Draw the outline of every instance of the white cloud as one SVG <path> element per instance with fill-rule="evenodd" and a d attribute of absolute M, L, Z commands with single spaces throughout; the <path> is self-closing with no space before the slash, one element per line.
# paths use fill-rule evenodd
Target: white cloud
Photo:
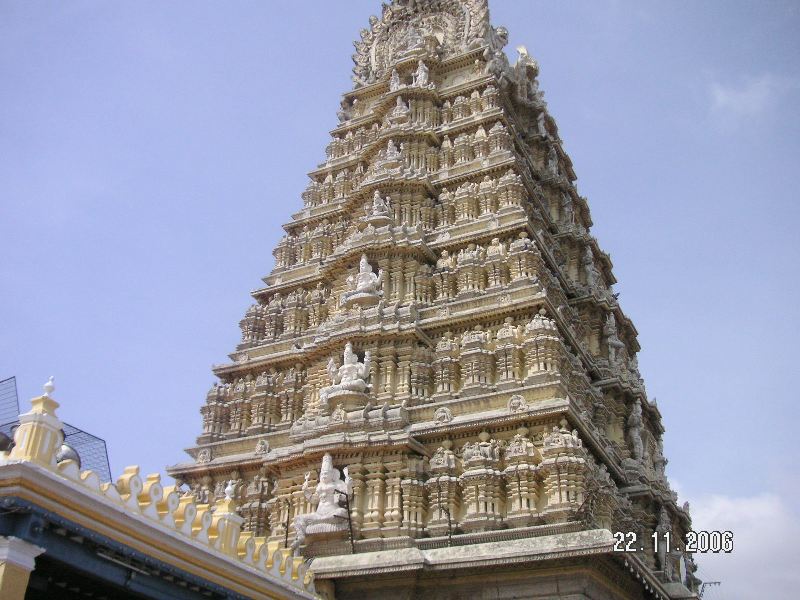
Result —
<path fill-rule="evenodd" d="M 696 554 L 695 558 L 699 566 L 698 575 L 706 581 L 719 580 L 722 586 L 707 589 L 704 599 L 748 600 L 754 598 L 769 598 L 773 600 L 790 600 L 800 596 L 800 570 L 797 566 L 798 544 L 800 537 L 800 516 L 789 507 L 789 503 L 781 496 L 769 492 L 747 497 L 734 497 L 715 495 L 701 497 L 691 502 L 692 525 L 694 530 L 707 530 L 732 531 L 734 545 L 732 554 Z"/>
<path fill-rule="evenodd" d="M 768 73 L 757 78 L 753 78 L 739 85 L 733 84 L 726 84 L 715 81 L 710 84 L 711 109 L 714 114 L 730 118 L 742 118 L 751 117 L 762 113 L 772 106 L 777 98 L 787 87 L 787 82 Z"/>

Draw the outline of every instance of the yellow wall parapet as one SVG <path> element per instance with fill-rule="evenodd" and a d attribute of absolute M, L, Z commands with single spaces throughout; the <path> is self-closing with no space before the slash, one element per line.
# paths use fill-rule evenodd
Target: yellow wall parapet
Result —
<path fill-rule="evenodd" d="M 119 507 L 165 531 L 183 536 L 191 543 L 200 544 L 221 560 L 230 560 L 248 569 L 254 569 L 267 579 L 274 579 L 297 592 L 280 597 L 315 598 L 313 577 L 309 577 L 302 559 L 293 556 L 290 550 L 281 549 L 262 538 L 256 539 L 249 533 L 242 535 L 241 528 L 244 520 L 237 512 L 238 504 L 234 497 L 234 481 L 225 490 L 225 497 L 212 505 L 196 504 L 190 495 L 181 496 L 176 486 L 163 487 L 160 474 L 150 474 L 142 481 L 138 466 L 127 466 L 115 483 L 101 483 L 97 475 L 89 470 L 81 471 L 76 462 L 70 459 L 56 463 L 56 455 L 63 441 L 62 425 L 55 412 L 59 405 L 51 396 L 54 389 L 52 376 L 45 387 L 45 394 L 33 399 L 31 411 L 20 416 L 21 423 L 14 436 L 15 444 L 11 451 L 0 453 L 0 467 L 16 463 L 33 463 L 60 477 L 78 484 L 84 493 L 92 495 L 111 506 Z M 4 598 L 16 598 L 12 595 L 0 594 Z M 0 573 L 0 585 L 4 579 Z"/>

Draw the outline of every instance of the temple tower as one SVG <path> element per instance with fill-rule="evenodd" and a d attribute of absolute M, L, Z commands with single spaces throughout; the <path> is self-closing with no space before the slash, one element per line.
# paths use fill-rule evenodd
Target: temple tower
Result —
<path fill-rule="evenodd" d="M 323 162 L 311 172 L 300 210 L 292 216 L 274 253 L 276 263 L 241 321 L 242 339 L 227 363 L 214 367 L 217 378 L 202 407 L 202 432 L 189 453 L 195 460 L 169 469 L 204 504 L 223 497 L 229 481 L 234 480 L 244 528 L 312 558 L 318 588 L 337 598 L 465 598 L 490 588 L 501 597 L 692 598 L 695 585 L 692 557 L 659 544 L 665 532 L 678 541 L 691 526 L 687 507 L 678 506 L 664 474 L 661 415 L 648 399 L 637 365 L 637 332 L 613 293 L 612 262 L 591 234 L 590 208 L 575 186 L 575 175 L 537 81 L 539 66 L 522 46 L 513 65 L 505 53 L 508 31 L 490 25 L 487 0 L 394 1 L 368 23 L 355 44 L 353 89 L 344 94 Z M 635 552 L 615 551 L 614 531 L 636 534 Z"/>

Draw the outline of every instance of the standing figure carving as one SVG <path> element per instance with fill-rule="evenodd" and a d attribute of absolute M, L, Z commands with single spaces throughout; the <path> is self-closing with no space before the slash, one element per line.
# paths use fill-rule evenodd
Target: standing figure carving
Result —
<path fill-rule="evenodd" d="M 417 68 L 413 76 L 413 86 L 418 87 L 424 87 L 428 85 L 429 77 L 429 70 L 426 64 L 421 60 L 419 60 Z"/>
<path fill-rule="evenodd" d="M 559 174 L 558 155 L 553 145 L 551 145 L 548 153 L 547 162 L 547 169 L 550 174 L 555 176 Z"/>
<path fill-rule="evenodd" d="M 393 69 L 390 77 L 389 86 L 390 92 L 398 90 L 401 86 L 401 82 L 399 74 L 396 69 Z"/>
<path fill-rule="evenodd" d="M 641 432 L 643 423 L 642 418 L 642 410 L 640 401 L 638 399 L 634 405 L 628 418 L 627 422 L 632 449 L 633 458 L 638 461 L 642 460 L 644 452 L 642 437 Z"/>
<path fill-rule="evenodd" d="M 626 346 L 620 339 L 618 335 L 618 331 L 615 318 L 613 313 L 609 313 L 604 326 L 603 332 L 607 339 L 608 351 L 608 360 L 610 366 L 622 363 L 625 355 Z"/>
<path fill-rule="evenodd" d="M 307 534 L 346 530 L 348 526 L 347 522 L 348 514 L 346 509 L 339 504 L 339 495 L 346 495 L 349 499 L 353 493 L 352 482 L 346 466 L 344 470 L 344 481 L 342 481 L 338 469 L 333 467 L 331 454 L 326 453 L 323 458 L 319 478 L 319 482 L 313 492 L 309 489 L 311 473 L 306 473 L 304 482 L 301 489 L 307 501 L 318 504 L 314 513 L 295 516 L 294 521 L 296 536 L 291 549 L 296 549 L 305 542 Z"/>

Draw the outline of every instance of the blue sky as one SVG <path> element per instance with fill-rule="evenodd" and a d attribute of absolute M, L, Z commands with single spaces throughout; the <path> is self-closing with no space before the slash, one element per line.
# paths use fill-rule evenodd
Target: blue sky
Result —
<path fill-rule="evenodd" d="M 272 268 L 271 251 L 291 213 L 299 207 L 307 173 L 321 161 L 341 93 L 349 89 L 352 43 L 378 1 L 340 2 L 2 2 L 0 12 L 0 376 L 17 375 L 23 407 L 49 375 L 56 375 L 61 418 L 107 439 L 114 473 L 135 462 L 151 473 L 179 460 L 200 429 L 199 407 L 211 382 L 210 363 L 224 361 L 239 339 L 238 322 L 250 302 L 248 294 Z M 493 23 L 509 27 L 511 60 L 522 43 L 541 65 L 540 83 L 577 171 L 579 191 L 588 197 L 599 242 L 613 257 L 622 307 L 636 322 L 642 346 L 640 363 L 651 398 L 656 396 L 664 418 L 669 476 L 695 507 L 695 526 L 722 527 L 729 521 L 740 542 L 732 558 L 704 557 L 700 567 L 726 583 L 705 597 L 745 598 L 751 592 L 737 565 L 756 565 L 775 595 L 798 577 L 765 554 L 777 538 L 800 532 L 796 509 L 786 501 L 798 492 L 794 431 L 798 415 L 793 348 L 798 336 L 798 202 L 800 127 L 800 4 L 789 2 L 491 2 Z"/>

